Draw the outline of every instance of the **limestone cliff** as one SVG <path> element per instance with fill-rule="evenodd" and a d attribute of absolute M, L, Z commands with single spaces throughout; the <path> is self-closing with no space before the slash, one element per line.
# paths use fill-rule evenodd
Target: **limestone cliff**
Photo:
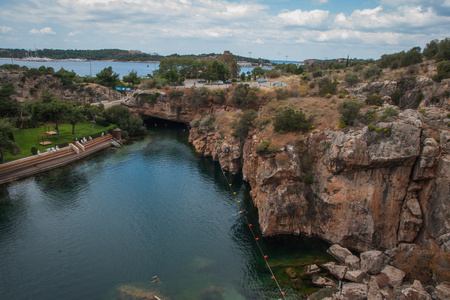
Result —
<path fill-rule="evenodd" d="M 185 95 L 170 96 L 160 93 L 144 92 L 158 99 L 139 104 L 143 92 L 138 92 L 127 104 L 140 114 L 189 123 L 191 127 L 189 140 L 198 152 L 220 162 L 224 169 L 237 174 L 241 169 L 244 177 L 251 187 L 251 194 L 259 213 L 259 222 L 264 235 L 286 234 L 303 234 L 320 237 L 332 243 L 363 251 L 371 249 L 390 249 L 401 243 L 409 243 L 426 240 L 436 244 L 444 251 L 450 251 L 449 175 L 450 159 L 450 133 L 448 127 L 448 112 L 445 108 L 429 107 L 420 112 L 410 109 L 403 110 L 397 117 L 390 117 L 371 128 L 362 124 L 346 129 L 335 128 L 325 114 L 323 120 L 331 123 L 319 122 L 316 130 L 311 130 L 306 134 L 274 134 L 268 116 L 278 107 L 294 105 L 301 99 L 294 99 L 269 103 L 259 109 L 258 116 L 246 137 L 234 137 L 232 123 L 240 119 L 241 111 L 230 106 L 223 106 L 212 103 L 198 107 L 192 106 L 192 99 Z M 318 104 L 327 107 L 333 100 L 313 99 L 313 106 L 321 101 L 330 101 Z M 270 144 L 269 151 L 260 151 L 263 144 Z M 380 115 L 389 105 L 377 109 L 376 114 Z"/>

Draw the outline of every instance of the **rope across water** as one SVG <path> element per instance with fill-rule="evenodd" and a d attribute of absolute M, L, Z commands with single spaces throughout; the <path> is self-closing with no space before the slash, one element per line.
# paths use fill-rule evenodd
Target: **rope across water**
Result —
<path fill-rule="evenodd" d="M 259 242 L 259 239 L 255 234 L 251 224 L 248 219 L 243 213 L 243 206 L 239 200 L 238 203 L 241 209 L 238 213 L 242 216 L 246 223 L 251 233 L 266 264 L 271 274 L 271 277 L 275 282 L 284 300 L 285 298 L 285 292 L 283 292 L 272 270 L 268 261 L 268 256 L 264 254 Z M 236 197 L 236 192 L 233 191 L 232 186 L 225 174 L 226 174 L 224 170 L 221 168 L 222 173 L 234 197 Z"/>

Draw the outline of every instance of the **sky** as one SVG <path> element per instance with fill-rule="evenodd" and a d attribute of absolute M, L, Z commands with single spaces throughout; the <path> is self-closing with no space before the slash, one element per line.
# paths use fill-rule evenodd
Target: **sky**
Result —
<path fill-rule="evenodd" d="M 381 55 L 405 51 L 417 46 L 423 48 L 432 40 L 450 37 L 450 0 L 296 0 L 274 0 L 270 1 L 248 0 L 13 0 L 0 0 L 0 48 L 41 49 L 109 49 L 140 50 L 145 53 L 167 55 L 175 53 L 185 54 L 222 53 L 226 50 L 240 56 L 277 60 L 300 61 L 311 58 L 322 59 L 341 58 L 345 57 L 378 59 Z"/>

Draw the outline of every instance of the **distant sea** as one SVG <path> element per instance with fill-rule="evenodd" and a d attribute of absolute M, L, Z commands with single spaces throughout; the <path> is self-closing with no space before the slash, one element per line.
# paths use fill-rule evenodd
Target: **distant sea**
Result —
<path fill-rule="evenodd" d="M 0 61 L 0 65 L 15 63 L 14 64 L 31 68 L 39 68 L 40 66 L 53 67 L 56 72 L 63 68 L 68 71 L 74 71 L 77 75 L 84 76 L 95 76 L 103 69 L 111 66 L 114 72 L 120 75 L 120 78 L 127 75 L 132 71 L 136 71 L 139 77 L 144 77 L 152 73 L 159 68 L 159 63 L 127 62 L 101 61 L 82 62 L 72 61 L 36 61 L 14 60 L 2 58 Z M 271 60 L 271 62 L 278 63 L 299 63 L 296 61 Z M 240 73 L 253 70 L 253 67 L 242 67 Z"/>

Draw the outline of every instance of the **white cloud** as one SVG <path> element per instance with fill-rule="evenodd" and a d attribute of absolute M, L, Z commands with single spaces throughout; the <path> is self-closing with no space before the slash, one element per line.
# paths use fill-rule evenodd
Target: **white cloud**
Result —
<path fill-rule="evenodd" d="M 356 29 L 372 31 L 383 29 L 393 31 L 408 31 L 421 30 L 438 24 L 441 22 L 447 22 L 444 17 L 440 17 L 435 14 L 431 8 L 424 9 L 420 6 L 412 7 L 401 6 L 395 10 L 391 10 L 385 11 L 381 5 L 373 9 L 355 10 L 348 18 L 345 14 L 341 13 L 336 16 L 334 22 L 335 26 L 339 28 Z"/>
<path fill-rule="evenodd" d="M 52 29 L 51 27 L 46 27 L 39 30 L 38 30 L 34 28 L 28 32 L 31 34 L 36 35 L 54 35 L 56 34 Z"/>
<path fill-rule="evenodd" d="M 77 35 L 82 34 L 82 31 L 78 30 L 71 32 L 67 35 L 69 36 L 73 36 Z"/>
<path fill-rule="evenodd" d="M 7 34 L 13 31 L 13 28 L 6 26 L 0 26 L 0 33 L 5 34 Z"/>
<path fill-rule="evenodd" d="M 330 1 L 326 0 L 310 0 L 311 3 L 316 4 L 322 5 L 327 3 Z"/>
<path fill-rule="evenodd" d="M 300 9 L 296 9 L 298 10 L 280 13 L 277 17 L 279 19 L 285 24 L 290 25 L 305 27 L 318 27 L 324 24 L 324 22 L 328 17 L 330 11 L 318 10 L 307 11 L 303 11 Z"/>

